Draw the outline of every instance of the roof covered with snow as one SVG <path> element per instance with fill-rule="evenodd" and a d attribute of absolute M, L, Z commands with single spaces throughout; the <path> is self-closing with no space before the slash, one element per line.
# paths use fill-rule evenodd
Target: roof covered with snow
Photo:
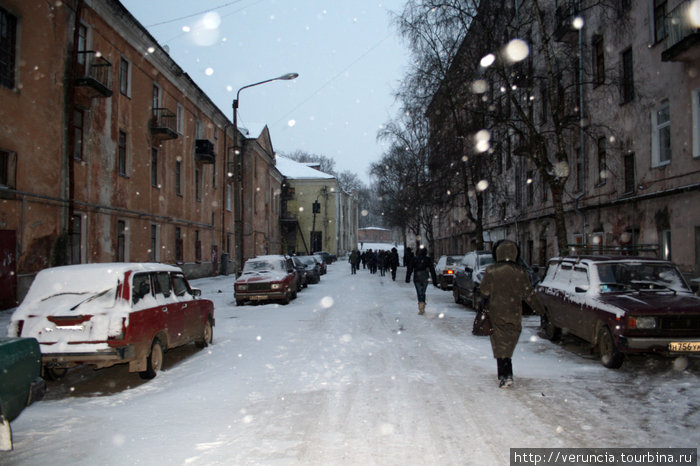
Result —
<path fill-rule="evenodd" d="M 334 179 L 334 175 L 327 174 L 310 167 L 306 164 L 294 161 L 283 156 L 277 155 L 276 158 L 276 166 L 282 175 L 291 179 Z"/>

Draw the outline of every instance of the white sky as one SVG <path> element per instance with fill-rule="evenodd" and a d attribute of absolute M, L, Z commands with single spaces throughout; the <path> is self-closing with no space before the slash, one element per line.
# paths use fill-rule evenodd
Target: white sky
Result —
<path fill-rule="evenodd" d="M 292 72 L 300 74 L 296 81 L 277 81 L 243 90 L 240 95 L 239 126 L 248 128 L 254 137 L 267 123 L 275 151 L 289 153 L 297 150 L 324 155 L 336 161 L 336 170 L 356 173 L 365 184 L 369 182 L 368 168 L 371 163 L 380 159 L 384 149 L 376 140 L 377 130 L 396 115 L 393 93 L 406 70 L 408 54 L 391 22 L 389 12 L 401 13 L 404 0 L 302 1 L 272 0 L 201 0 L 197 2 L 182 0 L 122 0 L 123 4 L 161 44 L 169 46 L 171 56 L 227 115 L 232 115 L 232 102 L 241 87 Z"/>
<path fill-rule="evenodd" d="M 229 465 L 233 464 L 376 465 L 508 465 L 510 447 L 602 447 L 696 448 L 700 442 L 700 388 L 699 359 L 692 359 L 688 370 L 680 359 L 637 355 L 628 357 L 620 370 L 606 369 L 585 345 L 566 340 L 559 345 L 538 337 L 539 318 L 525 316 L 522 334 L 513 358 L 515 385 L 507 390 L 499 389 L 489 339 L 471 335 L 474 312 L 454 302 L 451 292 L 428 287 L 426 316 L 418 316 L 415 288 L 403 281 L 406 269 L 401 266 L 396 281 L 362 270 L 352 276 L 346 257 L 331 265 L 319 284 L 307 287 L 287 306 L 272 304 L 236 306 L 233 297 L 233 276 L 219 276 L 192 281 L 215 306 L 214 344 L 200 351 L 192 344 L 167 352 L 163 370 L 153 380 L 143 381 L 123 365 L 96 371 L 88 367 L 71 369 L 62 382 L 49 382 L 47 397 L 25 409 L 12 424 L 16 450 L 0 453 L 0 465 Z M 0 311 L 0 329 L 5 329 L 12 311 Z M 365 244 L 365 248 L 388 249 L 391 245 Z"/>

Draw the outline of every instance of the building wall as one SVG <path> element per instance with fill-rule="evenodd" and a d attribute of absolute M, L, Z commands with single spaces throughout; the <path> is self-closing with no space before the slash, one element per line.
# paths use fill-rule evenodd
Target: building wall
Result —
<path fill-rule="evenodd" d="M 295 214 L 298 227 L 294 236 L 294 244 L 290 246 L 289 252 L 304 254 L 312 252 L 311 235 L 312 231 L 320 232 L 321 240 L 321 250 L 334 254 L 338 254 L 338 213 L 340 192 L 336 178 L 321 178 L 317 179 L 287 179 L 288 184 L 294 189 L 294 197 L 287 201 L 287 212 Z M 320 211 L 314 215 L 313 210 L 313 203 L 319 201 Z"/>
<path fill-rule="evenodd" d="M 17 39 L 17 85 L 11 89 L 0 85 L 0 150 L 9 155 L 12 175 L 1 191 L 0 229 L 16 232 L 16 247 L 8 252 L 16 257 L 17 299 L 21 299 L 37 271 L 52 264 L 117 261 L 156 261 L 179 264 L 191 278 L 217 273 L 222 251 L 230 253 L 234 214 L 227 207 L 230 195 L 224 157 L 232 135 L 228 119 L 117 1 L 84 0 L 79 23 L 86 32 L 86 49 L 97 52 L 110 63 L 111 94 L 100 95 L 93 86 L 81 86 L 73 79 L 76 68 L 72 30 L 76 20 L 75 2 L 43 3 L 0 0 L 0 6 L 18 18 Z M 165 139 L 151 131 L 154 103 L 154 86 L 159 87 L 159 108 L 168 108 L 175 116 L 172 135 Z M 213 160 L 205 161 L 195 153 L 195 140 L 204 138 L 213 144 Z M 120 65 L 123 58 L 129 64 L 129 84 L 125 92 L 120 92 Z M 125 135 L 126 170 L 120 170 L 120 133 Z M 157 169 L 152 181 L 152 159 Z"/>

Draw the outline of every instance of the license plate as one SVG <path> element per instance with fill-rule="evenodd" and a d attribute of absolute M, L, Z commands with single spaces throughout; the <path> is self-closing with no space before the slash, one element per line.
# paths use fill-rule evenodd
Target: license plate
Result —
<path fill-rule="evenodd" d="M 685 352 L 696 352 L 700 351 L 700 341 L 696 342 L 670 342 L 669 347 L 670 351 Z"/>
<path fill-rule="evenodd" d="M 252 296 L 248 299 L 255 300 L 264 300 L 268 299 L 268 297 L 263 295 L 255 295 L 257 296 Z"/>

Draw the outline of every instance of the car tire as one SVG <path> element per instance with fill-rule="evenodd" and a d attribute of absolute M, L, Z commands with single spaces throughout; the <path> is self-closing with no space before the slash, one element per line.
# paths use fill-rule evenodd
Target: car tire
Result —
<path fill-rule="evenodd" d="M 453 294 L 454 302 L 457 304 L 462 304 L 462 300 L 460 296 L 459 291 L 457 287 L 453 287 Z"/>
<path fill-rule="evenodd" d="M 66 375 L 68 368 L 54 368 L 44 367 L 44 375 L 47 380 L 54 381 L 58 381 L 62 379 Z"/>
<path fill-rule="evenodd" d="M 598 349 L 600 353 L 602 363 L 606 368 L 616 369 L 620 368 L 624 359 L 624 353 L 621 353 L 616 346 L 612 334 L 607 326 L 602 326 L 598 333 Z"/>
<path fill-rule="evenodd" d="M 146 370 L 139 373 L 139 374 L 142 379 L 153 379 L 162 368 L 164 355 L 164 350 L 162 344 L 158 338 L 155 338 L 152 344 L 150 352 L 147 358 L 147 363 Z"/>
<path fill-rule="evenodd" d="M 211 319 L 207 318 L 202 331 L 202 335 L 201 339 L 195 342 L 196 347 L 200 348 L 204 348 L 208 346 L 213 343 L 213 327 L 211 321 Z"/>
<path fill-rule="evenodd" d="M 549 340 L 554 342 L 558 341 L 561 337 L 562 332 L 560 328 L 554 325 L 551 320 L 547 311 L 540 317 L 540 327 L 543 332 L 545 337 Z"/>
<path fill-rule="evenodd" d="M 243 306 L 245 303 L 245 301 L 243 300 L 236 300 L 236 305 L 239 306 Z"/>

